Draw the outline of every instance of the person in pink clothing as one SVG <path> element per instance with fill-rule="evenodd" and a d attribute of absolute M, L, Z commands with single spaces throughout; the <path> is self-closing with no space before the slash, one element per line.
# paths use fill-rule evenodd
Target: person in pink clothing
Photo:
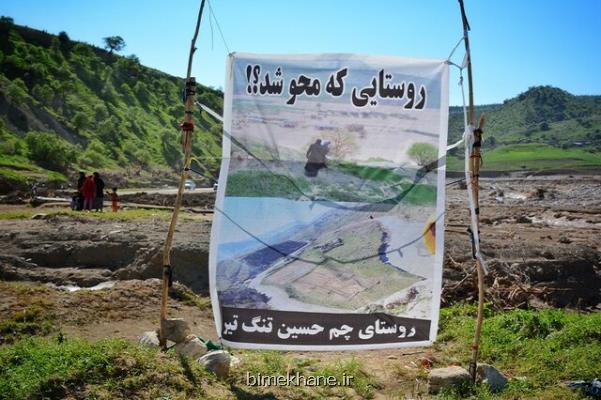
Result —
<path fill-rule="evenodd" d="M 84 198 L 83 209 L 86 210 L 91 210 L 93 206 L 95 195 L 96 197 L 96 186 L 94 181 L 94 177 L 91 175 L 86 177 L 81 190 Z"/>

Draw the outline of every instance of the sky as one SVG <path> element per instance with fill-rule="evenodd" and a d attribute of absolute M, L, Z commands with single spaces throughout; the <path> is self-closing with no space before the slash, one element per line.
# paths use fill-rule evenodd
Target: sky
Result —
<path fill-rule="evenodd" d="M 226 57 L 229 52 L 284 54 L 297 53 L 351 53 L 437 59 L 446 59 L 463 34 L 458 2 L 454 0 L 403 1 L 397 0 L 364 1 L 360 0 L 210 0 L 206 4 L 197 45 L 192 74 L 200 83 L 218 88 L 224 88 Z M 470 37 L 472 52 L 475 104 L 499 103 L 536 85 L 553 85 L 574 94 L 601 94 L 601 0 L 504 0 L 500 1 L 464 0 L 471 28 Z M 71 39 L 103 46 L 102 37 L 122 35 L 127 45 L 122 54 L 136 54 L 143 64 L 180 77 L 185 77 L 189 48 L 201 0 L 114 0 L 92 1 L 70 0 L 0 0 L 0 14 L 14 18 L 16 23 L 56 34 L 65 30 Z M 450 105 L 461 105 L 461 93 L 457 85 L 459 73 L 453 67 L 450 79 Z M 463 47 L 457 50 L 452 60 L 460 65 L 463 58 Z"/>

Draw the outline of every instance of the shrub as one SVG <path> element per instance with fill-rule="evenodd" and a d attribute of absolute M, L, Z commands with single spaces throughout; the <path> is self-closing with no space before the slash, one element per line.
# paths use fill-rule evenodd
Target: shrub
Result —
<path fill-rule="evenodd" d="M 414 143 L 407 152 L 408 156 L 412 158 L 419 166 L 424 166 L 429 164 L 433 162 L 437 159 L 437 150 L 435 146 L 431 144 L 427 143 Z"/>
<path fill-rule="evenodd" d="M 66 141 L 55 134 L 44 132 L 38 132 L 32 131 L 27 134 L 25 138 L 30 153 L 31 159 L 43 167 L 49 169 L 62 171 L 67 169 L 71 163 L 76 160 L 76 148 Z"/>

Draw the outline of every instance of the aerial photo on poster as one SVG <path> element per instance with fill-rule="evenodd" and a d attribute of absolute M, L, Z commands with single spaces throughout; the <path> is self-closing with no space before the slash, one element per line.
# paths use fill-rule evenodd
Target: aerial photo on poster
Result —
<path fill-rule="evenodd" d="M 366 314 L 381 313 L 398 317 L 431 321 L 437 311 L 440 286 L 440 254 L 436 253 L 437 220 L 443 212 L 437 208 L 444 193 L 439 185 L 439 174 L 443 165 L 439 143 L 446 143 L 446 63 L 438 61 L 344 55 L 290 56 L 235 55 L 231 59 L 232 80 L 227 91 L 230 116 L 225 128 L 227 141 L 221 178 L 213 234 L 212 274 L 218 301 L 217 309 L 267 310 L 330 314 Z"/>

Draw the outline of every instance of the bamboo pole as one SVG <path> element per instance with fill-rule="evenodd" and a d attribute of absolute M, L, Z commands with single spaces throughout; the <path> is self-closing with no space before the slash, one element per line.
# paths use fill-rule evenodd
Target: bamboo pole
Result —
<path fill-rule="evenodd" d="M 476 260 L 476 266 L 478 282 L 478 309 L 474 339 L 472 345 L 472 354 L 469 366 L 469 371 L 473 381 L 475 381 L 476 377 L 477 362 L 483 321 L 484 303 L 484 270 L 478 257 Z M 472 155 L 469 164 L 469 169 L 471 181 L 471 188 L 476 210 L 476 227 L 479 240 L 479 173 L 481 162 L 481 154 L 480 150 L 482 130 L 484 121 L 483 116 L 480 119 L 478 128 L 474 132 L 474 142 L 478 144 L 473 146 Z M 458 0 L 460 5 L 467 61 L 469 108 L 469 123 L 473 128 L 475 123 L 474 110 L 473 80 L 472 71 L 472 64 L 469 39 L 468 33 L 470 28 L 465 12 L 463 0 Z"/>
<path fill-rule="evenodd" d="M 194 99 L 196 84 L 195 78 L 191 76 L 193 57 L 196 49 L 195 45 L 198 35 L 204 7 L 205 0 L 202 0 L 200 6 L 195 29 L 191 42 L 188 60 L 185 93 L 185 108 L 184 123 L 182 124 L 183 136 L 182 143 L 184 151 L 184 167 L 181 174 L 173 212 L 163 251 L 163 267 L 161 297 L 160 320 L 161 321 L 159 339 L 161 347 L 166 348 L 166 339 L 164 333 L 164 322 L 167 318 L 167 312 L 168 290 L 171 283 L 172 269 L 170 256 L 172 247 L 174 234 L 182 201 L 186 181 L 191 162 L 192 137 L 193 127 L 193 117 Z"/>

